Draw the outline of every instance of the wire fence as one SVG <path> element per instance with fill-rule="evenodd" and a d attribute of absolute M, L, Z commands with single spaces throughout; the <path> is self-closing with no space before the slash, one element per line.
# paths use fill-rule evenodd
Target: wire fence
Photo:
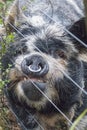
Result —
<path fill-rule="evenodd" d="M 9 106 L 7 101 L 6 100 L 5 96 L 4 98 L 4 93 L 3 95 L 1 91 L 0 98 L 1 102 L 0 107 L 0 115 L 2 120 L 6 120 L 5 121 L 7 128 L 7 130 L 11 130 L 9 129 L 15 130 L 19 130 L 20 128 L 20 127 L 16 125 L 16 126 L 13 127 L 12 121 L 14 123 L 15 121 L 16 123 L 15 116 L 18 120 L 20 120 L 16 115 L 11 108 L 9 108 L 7 107 Z M 63 117 L 71 124 L 69 125 L 73 125 L 73 123 L 60 109 L 55 105 L 53 101 L 51 101 L 47 95 L 44 95 L 46 94 L 42 92 L 32 80 L 31 81 L 32 83 L 35 87 L 36 88 L 40 91 L 41 94 L 50 102 L 61 115 L 63 115 Z M 66 74 L 68 73 L 63 72 L 62 67 L 60 70 L 66 78 L 67 77 L 74 85 L 75 83 L 75 86 L 79 88 L 86 96 L 87 94 L 87 93 L 84 89 L 84 84 L 83 82 L 83 87 L 79 86 L 69 75 Z M 86 49 L 87 48 L 87 44 L 86 44 L 73 34 L 71 32 L 61 25 L 61 27 L 63 27 L 64 31 L 65 31 L 75 39 L 79 42 L 79 44 L 83 45 Z M 11 120 L 11 117 L 9 121 L 8 119 L 10 118 L 6 116 L 8 115 L 8 114 L 6 110 L 2 109 L 2 107 L 6 108 L 7 110 L 10 109 L 12 112 L 13 113 L 14 113 L 15 117 L 14 116 L 11 122 L 10 120 Z M 20 32 L 18 28 L 13 25 L 9 22 L 7 23 L 18 33 L 25 39 L 25 36 Z M 57 21 L 53 19 L 53 18 L 43 11 L 39 9 L 39 11 L 55 23 L 59 25 Z M 43 125 L 42 127 L 40 123 L 39 125 L 39 123 L 34 117 L 35 122 L 38 124 L 41 129 L 42 130 L 44 130 Z M 38 53 L 42 53 L 41 50 L 34 45 L 33 46 L 40 52 Z M 4 112 L 5 113 L 5 117 L 2 117 L 2 113 Z M 23 127 L 24 125 L 25 130 L 27 130 L 23 123 L 20 121 L 20 124 L 21 122 Z M 3 20 L 5 20 L 5 17 L 1 16 L 0 17 L 2 17 Z M 29 1 L 29 5 L 31 2 L 32 1 Z M 78 130 L 77 126 L 76 129 L 77 130 Z M 31 32 L 32 34 L 34 33 L 32 32 Z M 13 61 L 12 61 L 13 63 L 15 62 Z M 55 66 L 57 66 L 56 64 Z M 0 130 L 2 130 L 1 128 Z"/>

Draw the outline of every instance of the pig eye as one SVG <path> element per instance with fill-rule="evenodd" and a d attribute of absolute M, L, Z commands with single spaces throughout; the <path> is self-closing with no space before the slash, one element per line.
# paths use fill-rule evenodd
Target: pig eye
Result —
<path fill-rule="evenodd" d="M 25 54 L 27 51 L 27 47 L 25 46 L 21 47 L 19 47 L 16 51 L 17 56 L 18 55 Z"/>
<path fill-rule="evenodd" d="M 62 50 L 58 50 L 57 53 L 60 58 L 66 59 L 67 58 L 66 53 Z"/>
<path fill-rule="evenodd" d="M 16 54 L 19 55 L 21 55 L 23 53 L 21 49 L 20 50 L 16 50 Z"/>

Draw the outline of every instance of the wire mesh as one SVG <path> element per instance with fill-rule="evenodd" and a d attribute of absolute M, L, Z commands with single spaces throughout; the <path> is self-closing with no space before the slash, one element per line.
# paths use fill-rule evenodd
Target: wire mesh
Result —
<path fill-rule="evenodd" d="M 3 95 L 1 91 L 0 96 L 0 117 L 2 121 L 1 124 L 2 127 L 3 121 L 5 122 L 5 126 L 7 126 L 3 129 L 12 130 L 20 130 L 20 127 L 14 122 L 16 122 L 15 117 L 10 116 L 10 119 L 8 116 L 12 113 L 11 112 L 12 111 L 14 114 L 16 116 L 14 112 L 11 110 L 10 111 L 8 109 L 8 104 L 4 95 L 4 93 Z M 51 102 L 52 105 L 62 114 L 71 125 L 73 124 L 67 116 L 53 103 L 41 90 L 39 90 L 45 97 L 45 99 L 46 97 L 48 101 Z M 84 89 L 84 86 L 83 88 L 78 85 L 74 80 L 65 73 L 61 70 L 63 69 L 59 70 L 70 80 L 79 88 L 82 89 L 80 90 L 84 92 L 83 93 L 87 95 L 87 93 Z M 87 48 L 87 45 L 73 34 L 68 30 L 65 28 L 63 28 L 65 31 L 78 41 L 80 41 L 78 42 Z M 9 22 L 7 23 L 13 28 L 24 38 L 26 37 L 13 25 Z M 55 23 L 57 23 L 57 21 L 56 21 L 47 14 L 41 10 L 39 10 L 51 20 Z M 41 129 L 44 130 L 44 129 L 39 123 L 35 118 L 35 122 L 36 121 L 38 125 L 40 125 Z M 34 81 L 31 81 L 37 89 L 39 88 L 32 82 Z M 42 53 L 39 49 L 35 46 L 39 51 L 41 53 Z M 2 16 L 1 15 L 2 19 L 6 19 Z M 4 117 L 1 115 L 5 115 Z M 26 127 L 25 130 L 27 130 Z M 77 130 L 79 129 L 77 128 L 76 128 Z M 10 113 L 9 115 L 9 111 Z M 0 129 L 2 130 L 2 128 Z"/>

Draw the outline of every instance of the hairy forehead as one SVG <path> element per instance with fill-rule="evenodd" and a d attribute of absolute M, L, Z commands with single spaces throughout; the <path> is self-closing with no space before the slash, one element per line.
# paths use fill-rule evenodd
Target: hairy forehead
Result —
<path fill-rule="evenodd" d="M 29 27 L 29 26 L 24 27 L 26 28 L 22 27 L 21 31 L 23 35 L 24 33 L 24 36 L 27 42 L 27 45 L 33 44 L 36 45 L 40 45 L 38 44 L 43 45 L 45 44 L 49 46 L 53 46 L 54 45 L 55 47 L 59 46 L 57 47 L 62 47 L 62 49 L 65 45 L 64 44 L 64 39 L 66 42 L 66 38 L 68 42 L 68 40 L 65 35 L 64 37 L 63 34 L 64 36 L 63 31 L 61 31 L 59 27 L 55 25 L 45 25 L 43 28 L 43 26 L 39 28 L 34 26 Z"/>
<path fill-rule="evenodd" d="M 20 40 L 20 42 L 20 43 L 19 42 L 20 46 L 23 46 L 23 42 L 26 45 L 28 49 L 28 50 L 32 51 L 30 50 L 34 51 L 32 50 L 38 50 L 38 49 L 42 51 L 42 52 L 46 52 L 51 49 L 51 50 L 55 50 L 54 51 L 58 49 L 61 49 L 66 50 L 67 46 L 71 46 L 68 44 L 72 44 L 71 43 L 68 36 L 65 33 L 63 29 L 61 29 L 61 27 L 55 24 L 49 23 L 51 24 L 44 24 L 44 26 L 36 27 L 38 26 L 31 25 L 28 23 L 23 23 L 20 28 L 21 33 L 25 36 L 24 37 L 20 36 L 18 36 Z M 22 44 L 20 44 L 21 43 L 22 42 Z"/>
<path fill-rule="evenodd" d="M 48 23 L 42 19 L 44 18 L 40 16 L 31 16 L 33 17 L 28 19 L 30 20 L 27 20 L 21 23 L 19 27 L 20 30 L 24 35 L 29 34 L 33 34 L 31 35 L 35 34 L 41 36 L 39 37 L 43 36 L 41 37 L 48 36 L 49 37 L 51 35 L 56 37 L 63 36 L 63 33 L 65 33 L 63 27 L 59 24 L 51 22 L 48 22 Z M 34 20 L 32 22 L 32 19 L 36 19 Z M 41 18 L 38 18 L 39 17 Z M 39 35 L 40 34 L 42 35 Z"/>

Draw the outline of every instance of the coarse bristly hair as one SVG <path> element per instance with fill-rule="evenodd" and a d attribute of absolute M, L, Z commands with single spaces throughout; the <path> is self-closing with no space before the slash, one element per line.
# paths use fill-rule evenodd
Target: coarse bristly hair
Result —
<path fill-rule="evenodd" d="M 2 77 L 4 81 L 4 79 L 8 79 L 9 81 L 5 88 L 5 92 L 9 102 L 15 114 L 17 115 L 18 119 L 21 123 L 22 129 L 33 130 L 41 130 L 40 126 L 42 126 L 44 130 L 68 130 L 70 125 L 66 118 L 58 111 L 48 99 L 52 101 L 56 106 L 60 110 L 68 117 L 71 122 L 75 120 L 79 114 L 87 108 L 87 96 L 83 94 L 80 88 L 77 87 L 68 77 L 72 78 L 82 89 L 84 86 L 85 92 L 87 89 L 85 86 L 87 85 L 87 62 L 86 53 L 87 49 L 81 49 L 78 42 L 72 39 L 64 30 L 60 23 L 56 23 L 46 16 L 41 12 L 42 6 L 45 12 L 53 16 L 53 18 L 57 19 L 57 14 L 58 9 L 56 5 L 56 1 L 51 4 L 47 1 L 47 5 L 45 5 L 44 1 L 37 4 L 36 1 L 35 5 L 26 0 L 24 3 L 21 3 L 22 7 L 19 6 L 20 1 L 16 0 L 10 10 L 9 15 L 6 20 L 6 27 L 7 25 L 11 31 L 16 31 L 15 42 L 11 43 L 2 59 L 2 67 L 3 65 L 2 73 L 10 66 L 8 74 Z M 80 26 L 81 21 L 79 21 L 70 28 L 71 32 L 76 33 L 78 37 L 82 30 L 80 30 L 79 34 L 76 31 L 76 25 Z M 80 121 L 80 126 L 81 127 L 77 126 L 79 130 L 85 130 L 86 126 L 87 117 L 85 115 L 85 121 Z M 26 3 L 25 11 L 22 5 L 25 3 Z M 15 27 L 9 27 L 9 22 Z M 39 126 L 37 122 L 39 122 Z M 78 109 L 78 114 L 77 112 Z"/>

